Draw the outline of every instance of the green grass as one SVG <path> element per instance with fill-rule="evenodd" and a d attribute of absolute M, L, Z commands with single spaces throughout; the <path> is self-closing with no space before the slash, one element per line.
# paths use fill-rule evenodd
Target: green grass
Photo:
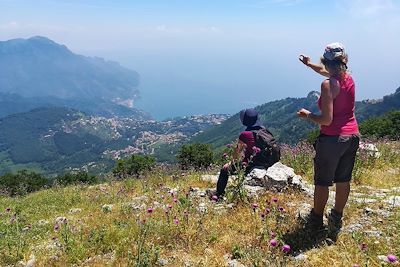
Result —
<path fill-rule="evenodd" d="M 167 266 L 183 266 L 190 261 L 193 266 L 225 266 L 224 254 L 230 254 L 247 266 L 351 266 L 357 262 L 361 266 L 382 266 L 376 256 L 390 253 L 400 256 L 400 208 L 388 205 L 382 198 L 376 197 L 377 202 L 369 204 L 360 203 L 350 200 L 346 208 L 344 220 L 345 226 L 361 222 L 365 223 L 364 229 L 341 233 L 336 244 L 329 246 L 324 244 L 312 249 L 303 249 L 308 258 L 306 262 L 296 262 L 293 255 L 282 253 L 281 248 L 284 242 L 296 249 L 308 242 L 308 238 L 297 233 L 296 211 L 302 203 L 312 203 L 312 199 L 301 193 L 290 190 L 282 192 L 266 192 L 258 197 L 226 209 L 219 209 L 217 205 L 204 198 L 187 196 L 191 188 L 206 188 L 215 186 L 199 179 L 200 173 L 189 174 L 185 176 L 154 172 L 145 180 L 130 179 L 122 181 L 113 181 L 93 186 L 75 186 L 43 190 L 23 197 L 0 197 L 0 266 L 12 266 L 21 260 L 26 261 L 34 254 L 37 266 L 139 266 L 156 266 L 157 260 L 161 258 L 168 261 Z M 380 158 L 362 165 L 363 171 L 357 182 L 352 184 L 352 199 L 360 192 L 369 197 L 380 188 L 389 189 L 400 186 L 399 174 L 389 170 L 399 168 L 399 154 L 394 153 L 398 148 L 399 143 L 395 143 Z M 389 212 L 384 216 L 374 212 L 366 218 L 364 212 L 365 207 Z M 280 248 L 273 249 L 269 244 L 274 232 Z M 67 217 L 67 223 L 57 223 L 59 229 L 55 229 L 57 217 Z M 204 202 L 208 210 L 204 214 L 198 210 L 199 204 Z M 366 235 L 367 230 L 381 231 L 381 236 Z M 261 214 L 266 207 L 272 211 L 262 221 Z M 171 188 L 177 188 L 177 193 L 173 196 L 167 191 Z M 367 252 L 360 249 L 361 242 L 368 245 Z M 253 211 L 251 203 L 256 203 L 260 206 Z M 399 192 L 391 191 L 387 195 L 399 195 Z M 273 197 L 279 198 L 277 203 L 270 202 Z M 364 185 L 372 185 L 376 189 L 367 189 Z M 113 205 L 110 211 L 103 205 Z M 280 213 L 277 207 L 283 207 L 285 211 Z M 155 210 L 151 213 L 147 212 L 148 207 Z M 298 159 L 305 160 L 300 155 Z M 6 208 L 12 209 L 7 213 Z"/>

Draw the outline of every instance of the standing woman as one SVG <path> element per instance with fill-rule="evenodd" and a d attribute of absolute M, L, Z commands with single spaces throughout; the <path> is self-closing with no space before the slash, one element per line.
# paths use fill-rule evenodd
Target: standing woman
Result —
<path fill-rule="evenodd" d="M 313 230 L 317 231 L 323 229 L 323 216 L 325 208 L 329 195 L 329 187 L 336 183 L 336 188 L 335 205 L 331 210 L 328 219 L 328 236 L 335 241 L 342 226 L 342 218 L 343 210 L 347 202 L 350 190 L 350 183 L 357 150 L 359 146 L 359 134 L 358 125 L 354 114 L 355 108 L 355 85 L 351 76 L 347 71 L 347 67 L 348 57 L 342 44 L 338 43 L 332 43 L 327 46 L 321 59 L 321 64 L 317 64 L 311 63 L 310 58 L 300 54 L 300 61 L 318 73 L 328 78 L 321 83 L 321 93 L 318 103 L 320 111 L 319 115 L 313 113 L 303 108 L 296 113 L 301 118 L 308 119 L 320 125 L 320 134 L 316 141 L 315 147 L 316 153 L 314 160 L 314 181 L 315 185 L 314 198 L 314 207 L 306 220 L 306 226 Z"/>

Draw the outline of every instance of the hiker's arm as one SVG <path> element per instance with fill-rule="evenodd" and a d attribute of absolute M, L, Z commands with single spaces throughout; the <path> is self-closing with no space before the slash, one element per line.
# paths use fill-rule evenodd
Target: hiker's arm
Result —
<path fill-rule="evenodd" d="M 299 60 L 305 65 L 309 67 L 316 72 L 321 75 L 327 77 L 329 77 L 329 73 L 326 69 L 322 64 L 318 64 L 312 63 L 310 57 L 306 56 L 302 54 L 299 56 Z"/>
<path fill-rule="evenodd" d="M 330 87 L 330 83 L 329 80 L 325 80 L 321 85 L 321 114 L 319 115 L 314 114 L 308 110 L 304 109 L 304 108 L 298 111 L 297 115 L 302 118 L 307 118 L 314 122 L 319 124 L 322 125 L 326 125 L 326 126 L 331 124 L 333 119 L 333 98 Z"/>

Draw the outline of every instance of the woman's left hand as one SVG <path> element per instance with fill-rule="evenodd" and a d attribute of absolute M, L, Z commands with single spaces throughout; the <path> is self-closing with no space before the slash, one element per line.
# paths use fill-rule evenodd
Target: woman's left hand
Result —
<path fill-rule="evenodd" d="M 303 108 L 301 109 L 297 112 L 298 117 L 303 118 L 308 118 L 311 112 L 308 110 Z"/>

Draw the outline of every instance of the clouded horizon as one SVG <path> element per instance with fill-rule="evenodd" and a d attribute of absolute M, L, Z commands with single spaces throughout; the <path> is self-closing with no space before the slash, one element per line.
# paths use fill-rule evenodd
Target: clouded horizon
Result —
<path fill-rule="evenodd" d="M 136 104 L 160 119 L 173 116 L 206 113 L 233 113 L 244 108 L 287 97 L 302 97 L 312 90 L 318 90 L 322 78 L 305 67 L 297 60 L 299 53 L 306 53 L 316 62 L 327 43 L 339 41 L 345 44 L 349 55 L 349 66 L 356 82 L 358 100 L 379 98 L 392 92 L 400 86 L 399 76 L 400 42 L 400 1 L 394 0 L 346 0 L 327 1 L 305 0 L 231 0 L 212 1 L 154 0 L 146 1 L 68 0 L 0 0 L 0 41 L 15 38 L 27 38 L 37 35 L 45 36 L 70 48 L 73 52 L 89 56 L 97 56 L 116 61 L 127 67 L 137 71 L 141 76 L 141 99 Z"/>

